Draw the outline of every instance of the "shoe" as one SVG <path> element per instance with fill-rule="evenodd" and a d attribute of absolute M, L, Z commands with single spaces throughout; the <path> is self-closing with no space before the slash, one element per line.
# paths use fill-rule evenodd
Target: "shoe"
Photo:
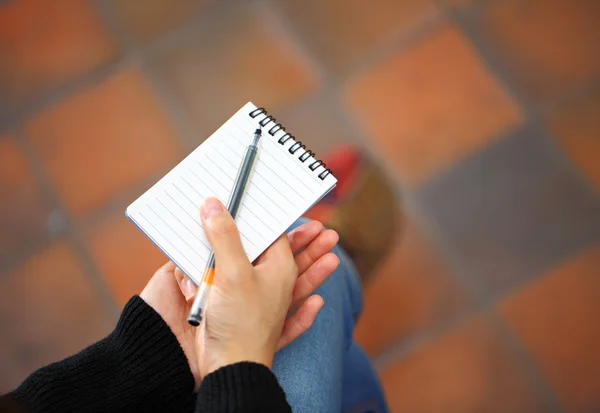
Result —
<path fill-rule="evenodd" d="M 336 230 L 340 237 L 339 243 L 353 260 L 363 284 L 368 284 L 377 268 L 387 256 L 399 237 L 402 221 L 401 206 L 393 186 L 382 169 L 374 162 L 353 148 L 341 147 L 333 151 L 323 159 L 339 182 L 335 189 L 306 214 L 310 218 L 320 220 L 327 227 Z"/>

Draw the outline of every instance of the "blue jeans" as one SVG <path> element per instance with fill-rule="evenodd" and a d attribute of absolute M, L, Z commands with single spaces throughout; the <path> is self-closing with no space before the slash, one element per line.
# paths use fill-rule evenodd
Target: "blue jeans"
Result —
<path fill-rule="evenodd" d="M 323 297 L 325 303 L 310 330 L 275 355 L 273 370 L 286 394 L 287 399 L 295 413 L 385 413 L 387 409 L 382 391 L 376 375 L 368 358 L 353 339 L 354 326 L 362 308 L 362 291 L 356 270 L 352 262 L 340 248 L 336 247 L 333 252 L 340 258 L 340 265 L 316 292 Z M 290 229 L 302 224 L 304 220 L 298 220 Z"/>

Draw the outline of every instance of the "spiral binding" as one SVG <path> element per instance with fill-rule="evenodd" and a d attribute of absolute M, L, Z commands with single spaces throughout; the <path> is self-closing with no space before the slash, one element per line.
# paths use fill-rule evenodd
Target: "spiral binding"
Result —
<path fill-rule="evenodd" d="M 315 155 L 315 153 L 307 148 L 301 141 L 297 141 L 295 137 L 287 132 L 279 138 L 277 142 L 282 145 L 291 139 L 295 142 L 288 148 L 288 152 L 293 155 L 298 151 L 305 150 L 298 158 L 303 164 L 306 160 Z M 249 113 L 249 116 L 254 119 L 263 113 L 266 117 L 259 122 L 260 126 L 264 128 L 271 122 L 275 123 L 267 132 L 273 137 L 277 132 L 281 131 L 285 132 L 287 130 L 281 124 L 277 123 L 275 118 L 267 113 L 265 109 L 261 107 L 254 110 Z M 331 170 L 327 168 L 325 163 L 320 160 L 316 160 L 308 166 L 311 171 L 315 171 L 319 166 L 323 166 L 324 170 L 317 175 L 323 181 L 331 172 Z"/>

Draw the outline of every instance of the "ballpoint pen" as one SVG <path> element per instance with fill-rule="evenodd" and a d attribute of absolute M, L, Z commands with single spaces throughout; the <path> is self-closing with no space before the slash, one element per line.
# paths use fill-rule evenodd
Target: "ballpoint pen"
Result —
<path fill-rule="evenodd" d="M 261 128 L 255 130 L 253 141 L 246 150 L 241 165 L 234 183 L 232 191 L 227 204 L 227 208 L 234 220 L 242 203 L 243 197 L 253 169 L 258 154 L 259 144 L 261 136 Z M 205 312 L 210 290 L 214 281 L 215 263 L 214 253 L 211 251 L 202 279 L 188 317 L 188 323 L 194 326 L 198 326 L 203 318 Z"/>

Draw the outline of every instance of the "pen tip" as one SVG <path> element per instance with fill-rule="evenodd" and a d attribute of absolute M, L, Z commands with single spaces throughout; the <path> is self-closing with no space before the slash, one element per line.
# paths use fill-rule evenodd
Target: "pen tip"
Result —
<path fill-rule="evenodd" d="M 203 317 L 203 313 L 202 309 L 198 309 L 198 311 L 194 311 L 192 310 L 189 315 L 187 320 L 190 325 L 195 327 L 199 326 L 200 323 Z"/>

